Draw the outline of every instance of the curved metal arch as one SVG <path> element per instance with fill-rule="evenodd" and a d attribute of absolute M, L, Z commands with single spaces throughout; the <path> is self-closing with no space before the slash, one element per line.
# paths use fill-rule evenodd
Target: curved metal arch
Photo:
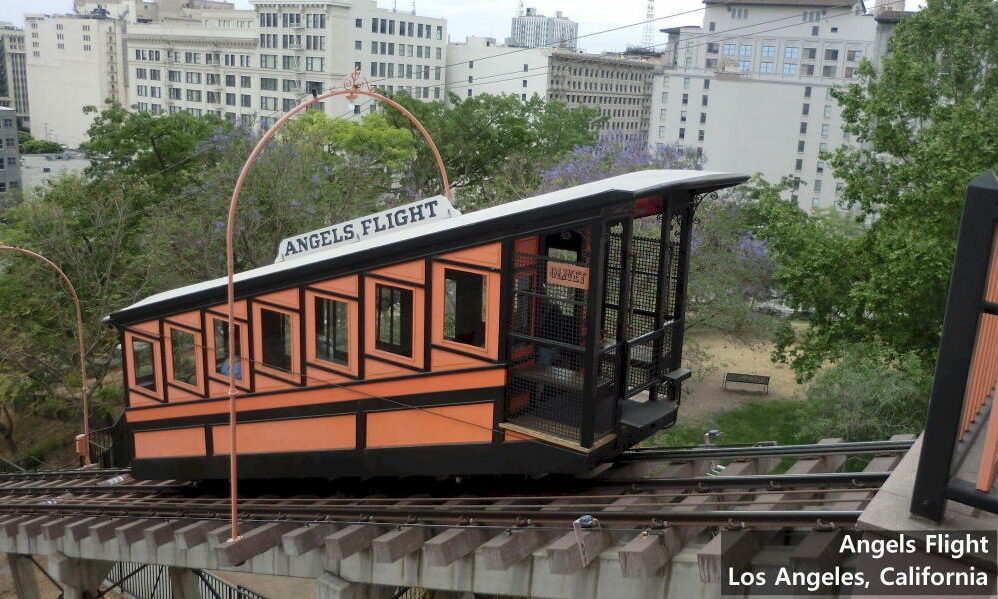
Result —
<path fill-rule="evenodd" d="M 380 101 L 403 113 L 420 132 L 433 152 L 441 177 L 443 193 L 448 200 L 452 199 L 451 188 L 443 161 L 438 149 L 427 131 L 414 115 L 397 102 L 378 93 L 359 88 L 367 83 L 360 76 L 358 71 L 344 79 L 344 88 L 330 90 L 321 94 L 315 94 L 282 116 L 259 140 L 249 155 L 241 170 L 234 187 L 227 216 L 226 233 L 227 299 L 228 316 L 229 406 L 230 502 L 231 528 L 231 540 L 239 537 L 237 494 L 238 490 L 236 416 L 235 398 L 237 394 L 234 359 L 235 350 L 234 237 L 234 221 L 239 198 L 248 173 L 266 144 L 291 117 L 324 99 L 344 95 L 351 100 L 358 95 L 364 95 Z"/>
<path fill-rule="evenodd" d="M 0 245 L 0 251 L 12 251 L 35 258 L 40 260 L 56 272 L 64 282 L 71 295 L 75 308 L 77 323 L 78 348 L 80 360 L 81 386 L 81 397 L 83 417 L 83 438 L 84 444 L 83 455 L 85 467 L 92 464 L 90 457 L 89 404 L 87 390 L 87 376 L 85 358 L 85 350 L 82 311 L 80 302 L 75 288 L 66 274 L 55 264 L 40 254 L 16 246 Z"/>

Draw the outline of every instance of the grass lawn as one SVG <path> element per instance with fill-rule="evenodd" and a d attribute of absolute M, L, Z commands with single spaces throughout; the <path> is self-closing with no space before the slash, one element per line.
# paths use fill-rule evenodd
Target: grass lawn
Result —
<path fill-rule="evenodd" d="M 703 444 L 703 434 L 709 429 L 719 429 L 723 434 L 714 441 L 719 444 L 753 443 L 763 441 L 776 441 L 782 444 L 811 443 L 818 440 L 801 438 L 798 425 L 801 405 L 798 401 L 786 400 L 754 400 L 731 410 L 710 415 L 703 421 L 690 424 L 683 421 L 683 407 L 679 412 L 679 424 L 669 429 L 659 432 L 643 444 L 647 446 L 666 446 L 670 447 Z"/>

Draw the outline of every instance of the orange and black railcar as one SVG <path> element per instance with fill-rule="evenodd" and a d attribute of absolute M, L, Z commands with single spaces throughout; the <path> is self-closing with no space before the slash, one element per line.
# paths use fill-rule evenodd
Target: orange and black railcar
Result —
<path fill-rule="evenodd" d="M 694 209 L 701 195 L 743 182 L 745 176 L 697 171 L 641 171 L 448 218 L 435 199 L 283 242 L 276 263 L 236 275 L 235 355 L 229 358 L 225 278 L 217 279 L 158 294 L 110 315 L 109 321 L 120 330 L 126 392 L 125 443 L 136 476 L 146 479 L 220 479 L 229 476 L 228 376 L 232 367 L 237 381 L 237 445 L 240 478 L 428 476 L 565 473 L 584 472 L 676 421 L 682 381 L 690 374 L 681 363 L 686 282 Z"/>

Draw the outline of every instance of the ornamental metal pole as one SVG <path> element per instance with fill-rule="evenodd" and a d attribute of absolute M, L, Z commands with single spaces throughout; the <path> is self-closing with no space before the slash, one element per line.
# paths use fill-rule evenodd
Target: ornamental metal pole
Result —
<path fill-rule="evenodd" d="M 235 353 L 235 321 L 234 260 L 234 220 L 239 197 L 249 171 L 266 144 L 291 117 L 324 99 L 344 95 L 351 101 L 358 95 L 367 96 L 391 106 L 405 115 L 420 132 L 430 147 L 441 175 L 443 193 L 448 200 L 452 199 L 451 189 L 442 158 L 433 140 L 418 119 L 400 104 L 387 97 L 372 91 L 366 79 L 361 76 L 359 70 L 344 78 L 341 88 L 330 90 L 321 94 L 315 94 L 282 116 L 259 140 L 249 155 L 239 174 L 234 187 L 227 215 L 226 240 L 228 332 L 229 426 L 231 541 L 239 537 L 238 514 L 238 500 L 237 437 L 236 382 L 234 357 Z"/>
<path fill-rule="evenodd" d="M 83 428 L 84 446 L 83 455 L 85 467 L 91 465 L 90 450 L 89 410 L 87 388 L 87 377 L 85 361 L 85 350 L 82 312 L 81 305 L 75 288 L 70 280 L 64 272 L 52 262 L 43 256 L 29 250 L 13 246 L 0 245 L 0 250 L 11 251 L 39 259 L 52 269 L 56 271 L 68 288 L 75 307 L 81 379 L 81 401 L 83 416 Z"/>

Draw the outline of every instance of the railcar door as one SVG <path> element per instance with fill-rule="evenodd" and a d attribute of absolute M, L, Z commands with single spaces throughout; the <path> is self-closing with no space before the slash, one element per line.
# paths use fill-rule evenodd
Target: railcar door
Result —
<path fill-rule="evenodd" d="M 517 429 L 557 442 L 575 445 L 580 444 L 586 381 L 585 369 L 589 275 L 592 259 L 591 228 L 586 227 L 562 230 L 519 239 L 514 242 L 508 355 L 509 359 L 505 422 L 508 428 Z"/>

